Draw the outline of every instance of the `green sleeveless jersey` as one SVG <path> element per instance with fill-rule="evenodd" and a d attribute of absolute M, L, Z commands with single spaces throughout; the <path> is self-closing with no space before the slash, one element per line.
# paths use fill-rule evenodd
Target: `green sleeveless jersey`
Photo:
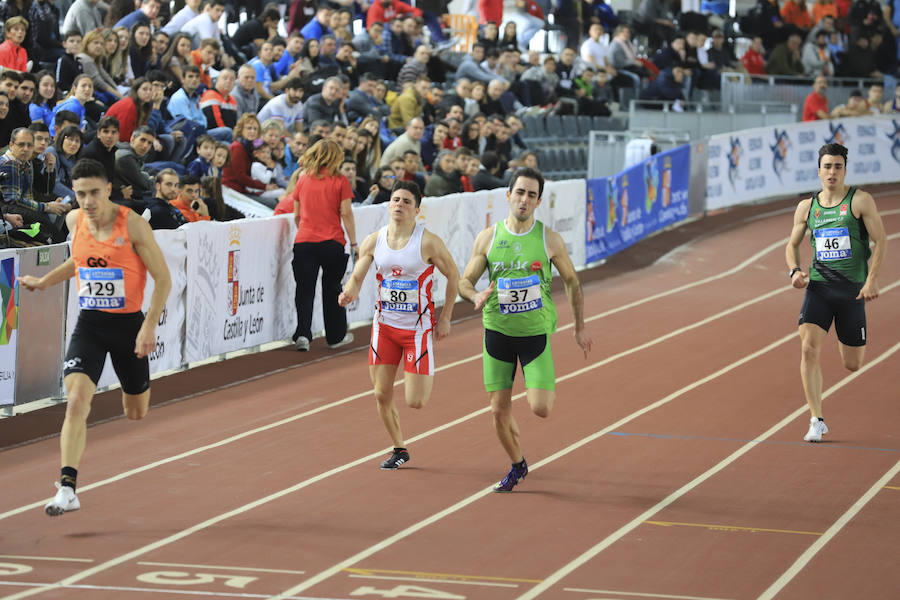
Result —
<path fill-rule="evenodd" d="M 817 192 L 813 197 L 807 221 L 807 225 L 811 232 L 811 243 L 814 255 L 810 273 L 810 281 L 864 283 L 868 273 L 868 259 L 871 253 L 868 233 L 863 222 L 852 214 L 852 198 L 857 188 L 850 187 L 847 193 L 838 205 L 828 208 L 823 207 L 819 204 Z"/>
<path fill-rule="evenodd" d="M 495 224 L 493 237 L 487 256 L 489 278 L 494 284 L 494 291 L 483 307 L 483 323 L 486 329 L 494 330 L 509 336 L 519 337 L 554 333 L 557 325 L 557 313 L 550 294 L 551 268 L 545 242 L 545 230 L 542 222 L 535 220 L 531 230 L 522 234 L 514 234 L 508 230 L 504 220 Z"/>

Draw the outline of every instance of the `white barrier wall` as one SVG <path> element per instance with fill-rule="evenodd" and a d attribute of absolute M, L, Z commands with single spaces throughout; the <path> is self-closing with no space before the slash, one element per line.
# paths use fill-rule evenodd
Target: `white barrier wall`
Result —
<path fill-rule="evenodd" d="M 820 188 L 817 173 L 818 150 L 823 144 L 836 142 L 846 146 L 849 150 L 846 183 L 850 185 L 881 183 L 897 180 L 900 166 L 900 121 L 889 116 L 818 121 L 752 129 L 710 137 L 707 181 L 707 210 L 737 205 L 779 195 L 811 193 Z"/>

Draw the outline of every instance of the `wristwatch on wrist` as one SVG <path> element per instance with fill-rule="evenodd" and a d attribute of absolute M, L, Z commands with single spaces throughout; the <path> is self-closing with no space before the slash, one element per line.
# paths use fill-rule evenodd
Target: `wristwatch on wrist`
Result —
<path fill-rule="evenodd" d="M 795 273 L 801 271 L 801 268 L 799 267 L 793 267 L 789 272 L 789 278 L 792 278 Z"/>

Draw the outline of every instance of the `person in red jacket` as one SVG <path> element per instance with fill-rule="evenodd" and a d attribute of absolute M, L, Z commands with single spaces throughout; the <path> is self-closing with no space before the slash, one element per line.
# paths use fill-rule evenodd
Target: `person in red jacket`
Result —
<path fill-rule="evenodd" d="M 222 184 L 242 194 L 253 196 L 269 189 L 275 189 L 272 184 L 267 185 L 251 177 L 250 173 L 251 163 L 251 153 L 252 142 L 259 137 L 261 127 L 257 117 L 251 113 L 246 113 L 240 117 L 234 128 L 234 135 L 235 139 L 230 146 L 231 160 L 223 169 L 222 178 Z"/>
<path fill-rule="evenodd" d="M 27 20 L 21 16 L 16 16 L 9 19 L 5 22 L 5 36 L 6 40 L 0 46 L 0 66 L 21 72 L 28 72 L 28 55 L 22 43 L 25 38 L 29 24 Z"/>
<path fill-rule="evenodd" d="M 814 80 L 813 90 L 805 99 L 802 116 L 802 121 L 806 122 L 809 121 L 828 119 L 830 115 L 828 108 L 828 99 L 826 95 L 827 85 L 827 81 L 824 76 L 820 75 Z"/>
<path fill-rule="evenodd" d="M 751 45 L 741 59 L 741 62 L 750 75 L 766 75 L 765 66 L 765 61 L 763 43 L 761 36 L 755 36 Z"/>
<path fill-rule="evenodd" d="M 145 77 L 138 77 L 133 83 L 127 95 L 113 103 L 105 115 L 115 117 L 119 122 L 119 142 L 129 142 L 136 127 L 147 125 L 151 111 L 152 85 Z"/>
<path fill-rule="evenodd" d="M 383 24 L 388 23 L 398 16 L 405 14 L 410 13 L 417 17 L 421 17 L 423 13 L 420 9 L 413 7 L 398 0 L 381 0 L 379 1 L 373 1 L 367 12 L 366 25 L 367 29 L 371 27 L 373 23 L 379 22 Z"/>

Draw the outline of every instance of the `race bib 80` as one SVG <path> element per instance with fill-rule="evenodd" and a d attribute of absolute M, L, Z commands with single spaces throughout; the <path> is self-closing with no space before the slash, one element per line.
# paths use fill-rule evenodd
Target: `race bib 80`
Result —
<path fill-rule="evenodd" d="M 79 307 L 83 309 L 120 309 L 125 307 L 125 290 L 123 270 L 119 268 L 92 268 L 80 267 L 79 272 Z"/>
<path fill-rule="evenodd" d="M 848 228 L 842 227 L 840 228 L 828 228 L 818 229 L 814 232 L 816 251 L 816 259 L 822 261 L 829 261 L 850 258 L 852 253 Z"/>
<path fill-rule="evenodd" d="M 522 278 L 498 278 L 497 285 L 500 314 L 520 313 L 539 309 L 543 306 L 540 288 L 540 279 L 538 274 Z"/>
<path fill-rule="evenodd" d="M 418 312 L 418 306 L 419 286 L 417 280 L 385 279 L 381 281 L 380 292 L 381 310 L 400 312 L 414 313 Z"/>

